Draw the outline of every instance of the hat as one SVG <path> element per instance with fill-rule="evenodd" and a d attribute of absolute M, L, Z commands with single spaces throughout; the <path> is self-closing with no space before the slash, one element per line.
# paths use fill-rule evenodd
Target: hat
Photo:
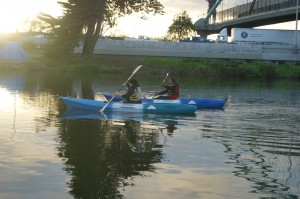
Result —
<path fill-rule="evenodd" d="M 134 85 L 138 85 L 138 81 L 135 79 L 130 79 L 128 82 Z"/>

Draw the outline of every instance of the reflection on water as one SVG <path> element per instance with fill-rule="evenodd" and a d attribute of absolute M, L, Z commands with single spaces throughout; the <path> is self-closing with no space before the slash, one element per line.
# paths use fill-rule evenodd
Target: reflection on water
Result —
<path fill-rule="evenodd" d="M 118 113 L 104 114 L 79 110 L 68 110 L 60 117 L 62 120 L 62 126 L 60 129 L 60 142 L 63 147 L 59 148 L 59 156 L 66 160 L 66 171 L 73 176 L 69 186 L 73 195 L 80 198 L 117 198 L 122 197 L 119 190 L 129 186 L 136 185 L 132 179 L 136 176 L 147 177 L 144 173 L 147 172 L 154 173 L 155 169 L 154 164 L 162 161 L 163 157 L 162 149 L 165 143 L 166 138 L 163 132 L 166 131 L 169 137 L 175 132 L 178 117 L 183 116 L 170 115 L 156 115 L 136 113 Z M 195 118 L 192 116 L 184 116 L 186 118 Z M 82 186 L 91 184 L 92 182 L 93 186 Z M 92 177 L 95 181 L 90 181 Z"/>
<path fill-rule="evenodd" d="M 254 183 L 253 188 L 253 192 L 262 193 L 271 193 L 276 198 L 298 198 L 300 191 L 300 138 L 299 131 L 300 127 L 299 118 L 299 110 L 295 110 L 294 103 L 291 108 L 285 102 L 283 106 L 275 106 L 261 102 L 248 102 L 246 106 L 235 106 L 228 110 L 225 125 L 226 131 L 211 131 L 215 125 L 220 125 L 220 120 L 216 120 L 215 123 L 204 129 L 204 137 L 212 138 L 224 145 L 226 154 L 229 160 L 226 162 L 234 167 L 234 175 L 244 178 Z M 288 110 L 288 116 L 285 115 Z"/>
<path fill-rule="evenodd" d="M 0 75 L 0 198 L 156 198 L 300 198 L 300 114 L 300 103 L 299 82 L 280 81 L 266 84 L 262 82 L 220 82 L 216 80 L 207 80 L 189 79 L 181 85 L 183 95 L 190 95 L 191 97 L 218 98 L 231 95 L 233 101 L 222 110 L 198 110 L 194 116 L 187 116 L 121 113 L 107 114 L 65 110 L 63 103 L 59 101 L 58 96 L 65 95 L 93 98 L 101 97 L 101 93 L 112 92 L 119 88 L 118 79 L 110 84 L 111 77 L 107 75 L 99 77 L 82 77 L 62 74 L 44 74 L 10 75 Z M 143 90 L 152 94 L 157 88 L 158 79 L 144 77 Z M 125 77 L 120 77 L 121 84 Z"/>
<path fill-rule="evenodd" d="M 122 197 L 117 189 L 128 186 L 134 186 L 134 182 L 130 180 L 134 176 L 143 176 L 145 171 L 154 172 L 155 169 L 153 164 L 160 162 L 163 156 L 162 151 L 163 145 L 160 140 L 160 130 L 156 127 L 142 125 L 141 122 L 133 121 L 118 122 L 110 120 L 78 119 L 80 120 L 63 120 L 62 125 L 59 131 L 59 137 L 60 147 L 58 149 L 60 158 L 66 159 L 66 170 L 72 177 L 69 185 L 72 195 L 77 198 L 117 198 Z"/>

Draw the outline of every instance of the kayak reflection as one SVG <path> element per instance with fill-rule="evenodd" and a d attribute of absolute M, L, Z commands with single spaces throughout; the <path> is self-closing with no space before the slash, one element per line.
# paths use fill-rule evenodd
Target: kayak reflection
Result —
<path fill-rule="evenodd" d="M 158 128 L 165 128 L 169 132 L 176 130 L 175 124 L 176 125 L 184 125 L 184 120 L 191 120 L 195 118 L 197 116 L 194 114 L 190 115 L 186 115 L 166 114 L 148 114 L 150 113 L 145 114 L 141 112 L 129 112 L 131 113 L 123 112 L 113 112 L 103 113 L 85 110 L 77 109 L 68 109 L 59 117 L 62 119 L 69 119 L 73 120 L 80 119 L 89 119 L 100 120 L 125 121 L 136 121 L 141 122 L 150 126 Z M 180 118 L 181 123 L 177 122 Z"/>

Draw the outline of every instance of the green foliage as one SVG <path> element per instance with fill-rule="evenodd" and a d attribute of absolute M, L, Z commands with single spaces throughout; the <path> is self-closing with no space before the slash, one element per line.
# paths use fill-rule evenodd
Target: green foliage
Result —
<path fill-rule="evenodd" d="M 300 68 L 298 64 L 277 63 L 273 63 L 265 61 L 245 60 L 204 59 L 196 58 L 179 58 L 157 57 L 127 56 L 103 56 L 97 56 L 85 57 L 73 55 L 68 55 L 56 57 L 38 56 L 36 55 L 41 53 L 36 49 L 33 51 L 27 51 L 28 61 L 19 63 L 13 62 L 0 62 L 0 70 L 23 69 L 30 71 L 39 70 L 43 70 L 47 71 L 56 70 L 65 72 L 86 73 L 90 73 L 94 74 L 101 73 L 126 73 L 130 74 L 135 67 L 142 64 L 144 69 L 139 72 L 144 75 L 149 74 L 164 74 L 169 73 L 173 76 L 196 76 L 200 78 L 209 76 L 217 78 L 246 79 L 252 78 L 255 79 L 274 79 L 283 78 L 296 79 L 300 80 Z"/>
<path fill-rule="evenodd" d="M 239 78 L 243 79 L 248 78 L 257 78 L 270 79 L 285 78 L 300 79 L 300 67 L 295 65 L 279 64 L 270 63 L 265 61 L 246 61 L 234 60 L 212 59 L 186 58 L 152 58 L 150 59 L 144 59 L 143 64 L 155 72 L 159 73 L 164 72 L 171 72 L 172 74 L 183 75 L 210 76 L 214 76 L 228 78 Z"/>
<path fill-rule="evenodd" d="M 22 46 L 24 50 L 34 50 L 36 48 L 36 44 L 32 41 L 27 41 L 23 42 Z"/>
<path fill-rule="evenodd" d="M 55 18 L 50 15 L 46 14 L 41 14 L 38 18 L 48 24 L 49 24 L 47 28 L 50 33 L 50 39 L 51 37 L 54 41 L 51 47 L 48 48 L 50 54 L 63 55 L 67 53 L 72 53 L 74 48 L 79 42 L 83 34 L 83 32 L 85 17 L 78 11 L 84 11 L 78 8 L 75 4 L 68 4 L 64 2 L 58 2 L 65 8 L 64 15 L 61 17 Z M 77 10 L 73 13 L 72 10 Z"/>
<path fill-rule="evenodd" d="M 46 24 L 44 24 L 44 22 L 38 19 L 29 19 L 27 20 L 26 20 L 23 26 L 23 30 L 24 28 L 25 32 L 34 33 L 39 33 L 44 31 Z"/>
<path fill-rule="evenodd" d="M 176 41 L 181 40 L 190 35 L 195 33 L 195 28 L 193 23 L 191 17 L 189 17 L 186 11 L 183 11 L 183 12 L 176 15 L 173 20 L 173 23 L 169 26 L 167 34 L 164 40 Z"/>

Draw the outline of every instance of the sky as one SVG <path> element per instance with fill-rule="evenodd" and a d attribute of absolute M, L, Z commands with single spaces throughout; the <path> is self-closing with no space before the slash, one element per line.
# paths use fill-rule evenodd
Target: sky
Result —
<path fill-rule="evenodd" d="M 131 37 L 136 37 L 139 35 L 146 35 L 152 37 L 161 37 L 165 35 L 169 27 L 172 23 L 174 16 L 184 11 L 187 11 L 193 22 L 201 18 L 205 17 L 208 7 L 208 3 L 204 0 L 159 0 L 165 8 L 165 14 L 163 15 L 148 16 L 147 20 L 143 20 L 138 18 L 137 14 L 119 19 L 118 26 L 105 34 L 124 35 Z M 0 32 L 15 32 L 16 30 L 21 31 L 23 30 L 23 22 L 29 19 L 35 18 L 37 14 L 42 12 L 50 14 L 54 16 L 60 16 L 62 12 L 62 8 L 57 4 L 57 0 L 0 0 Z M 241 4 L 246 3 L 250 0 L 223 0 L 220 6 L 224 9 L 238 3 Z M 266 27 L 268 28 L 295 29 L 295 25 L 291 23 L 286 23 L 279 25 L 272 25 Z"/>
<path fill-rule="evenodd" d="M 61 15 L 62 10 L 59 5 L 58 5 L 56 0 L 0 0 L 0 32 L 14 32 L 18 30 L 22 31 L 22 23 L 28 19 L 35 18 L 36 15 L 41 12 L 50 13 L 55 16 Z"/>

